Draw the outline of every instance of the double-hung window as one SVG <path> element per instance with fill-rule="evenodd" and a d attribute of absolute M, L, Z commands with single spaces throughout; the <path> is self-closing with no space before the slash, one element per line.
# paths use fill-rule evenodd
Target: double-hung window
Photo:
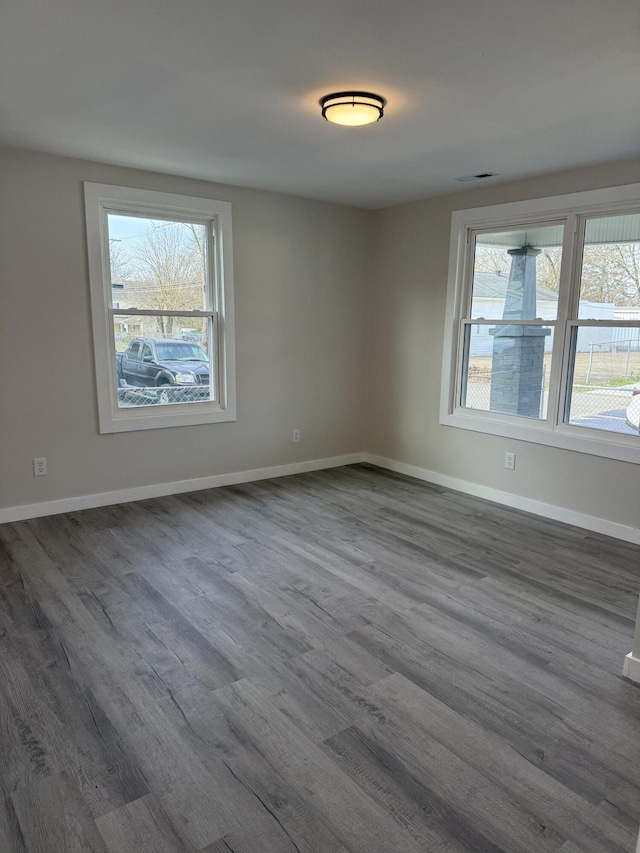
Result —
<path fill-rule="evenodd" d="M 228 202 L 86 183 L 85 198 L 95 360 L 100 429 L 104 433 L 235 420 L 233 293 L 231 229 L 231 206 Z"/>
<path fill-rule="evenodd" d="M 640 184 L 458 212 L 453 213 L 440 422 L 446 424 L 640 463 Z"/>

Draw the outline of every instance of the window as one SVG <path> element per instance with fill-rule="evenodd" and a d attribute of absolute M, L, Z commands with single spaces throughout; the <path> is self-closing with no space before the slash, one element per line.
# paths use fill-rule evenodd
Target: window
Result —
<path fill-rule="evenodd" d="M 85 197 L 94 342 L 100 427 L 102 433 L 235 420 L 235 408 L 232 251 L 230 203 L 94 184 L 85 184 Z"/>
<path fill-rule="evenodd" d="M 640 461 L 640 184 L 453 213 L 440 423 L 632 461 Z"/>

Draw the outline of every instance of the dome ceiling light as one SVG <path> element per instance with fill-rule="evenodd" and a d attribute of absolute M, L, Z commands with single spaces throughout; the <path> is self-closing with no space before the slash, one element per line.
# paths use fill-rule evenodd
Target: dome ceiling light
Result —
<path fill-rule="evenodd" d="M 346 126 L 360 126 L 376 122 L 383 116 L 386 99 L 376 94 L 358 91 L 346 91 L 327 95 L 320 99 L 323 117 L 333 123 Z"/>

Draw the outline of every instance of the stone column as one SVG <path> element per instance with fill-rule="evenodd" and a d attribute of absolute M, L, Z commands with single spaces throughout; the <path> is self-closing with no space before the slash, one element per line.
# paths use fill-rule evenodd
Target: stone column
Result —
<path fill-rule="evenodd" d="M 543 389 L 545 340 L 552 330 L 536 326 L 504 325 L 488 330 L 494 336 L 490 410 L 497 412 L 539 419 Z M 523 320 L 536 318 L 536 259 L 541 250 L 526 246 L 508 251 L 512 259 L 503 314 L 503 320 Z"/>
<path fill-rule="evenodd" d="M 526 246 L 525 247 L 509 250 L 508 253 L 512 258 L 508 284 L 503 313 L 503 319 L 536 319 L 536 259 L 542 250 Z"/>

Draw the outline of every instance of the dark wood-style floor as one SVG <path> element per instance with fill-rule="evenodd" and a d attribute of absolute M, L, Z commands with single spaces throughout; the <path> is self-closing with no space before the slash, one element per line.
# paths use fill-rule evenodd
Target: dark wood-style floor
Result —
<path fill-rule="evenodd" d="M 640 690 L 620 677 L 623 657 L 630 650 L 639 576 L 639 548 L 365 466 L 340 469 L 0 526 L 0 688 L 1 782 L 0 851 L 37 853 L 176 853 L 184 850 L 211 853 L 411 853 L 629 853 L 634 850 L 640 813 Z"/>

